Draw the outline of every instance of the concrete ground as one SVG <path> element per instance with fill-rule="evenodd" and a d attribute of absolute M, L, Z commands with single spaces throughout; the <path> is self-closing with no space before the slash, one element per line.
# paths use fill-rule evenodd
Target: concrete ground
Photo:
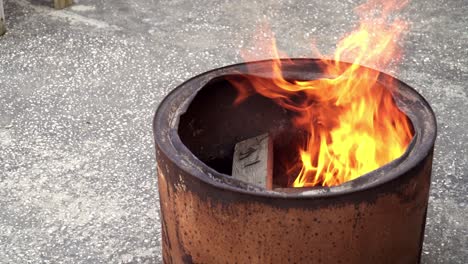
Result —
<path fill-rule="evenodd" d="M 0 263 L 160 263 L 161 257 L 157 185 L 151 123 L 153 114 L 162 98 L 178 84 L 189 77 L 213 68 L 243 61 L 238 53 L 241 47 L 248 45 L 259 21 L 268 18 L 279 39 L 279 46 L 293 56 L 307 56 L 311 37 L 315 38 L 320 49 L 326 52 L 331 50 L 339 37 L 353 26 L 357 18 L 351 10 L 361 1 L 263 1 L 237 0 L 170 1 L 76 0 L 74 6 L 62 11 L 51 10 L 52 1 L 43 0 L 5 0 L 8 32 L 0 40 Z M 404 41 L 405 53 L 400 70 L 395 75 L 417 89 L 430 103 L 436 112 L 439 127 L 422 263 L 468 263 L 468 8 L 467 0 L 413 0 L 401 15 L 413 23 Z"/>

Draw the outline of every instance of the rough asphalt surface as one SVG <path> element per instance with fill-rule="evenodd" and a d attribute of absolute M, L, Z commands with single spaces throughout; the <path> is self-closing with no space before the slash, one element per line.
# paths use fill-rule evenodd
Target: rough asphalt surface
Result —
<path fill-rule="evenodd" d="M 51 0 L 5 0 L 8 32 L 0 40 L 0 263 L 161 263 L 161 256 L 157 184 L 151 124 L 154 112 L 162 98 L 178 84 L 189 77 L 216 67 L 241 62 L 239 50 L 250 43 L 258 23 L 266 18 L 270 20 L 279 40 L 279 47 L 292 56 L 309 56 L 310 38 L 316 38 L 319 49 L 328 53 L 342 34 L 352 28 L 357 18 L 352 10 L 361 1 L 249 1 L 190 1 L 184 0 L 165 1 L 77 0 L 73 7 L 60 11 L 51 10 Z M 422 263 L 468 263 L 468 2 L 464 0 L 413 0 L 400 15 L 411 22 L 411 30 L 403 41 L 405 53 L 400 69 L 395 75 L 418 90 L 429 101 L 436 113 L 439 127 Z"/>

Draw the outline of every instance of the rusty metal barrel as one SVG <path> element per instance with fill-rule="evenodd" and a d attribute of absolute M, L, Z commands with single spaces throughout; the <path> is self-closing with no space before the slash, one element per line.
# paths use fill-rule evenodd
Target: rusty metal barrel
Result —
<path fill-rule="evenodd" d="M 376 170 L 339 186 L 308 189 L 301 192 L 284 193 L 267 190 L 233 179 L 229 174 L 234 146 L 239 141 L 267 132 L 275 135 L 275 152 L 287 151 L 285 147 L 291 139 L 285 131 L 289 131 L 290 117 L 288 113 L 267 99 L 260 96 L 251 97 L 249 102 L 237 107 L 232 104 L 237 94 L 226 78 L 238 78 L 247 73 L 246 64 L 238 64 L 203 73 L 183 83 L 170 93 L 159 106 L 154 119 L 154 135 L 156 150 L 159 196 L 161 212 L 162 242 L 164 263 L 419 263 L 423 242 L 432 166 L 432 156 L 436 134 L 436 120 L 433 112 L 424 98 L 405 83 L 394 79 L 394 96 L 399 108 L 410 118 L 414 131 L 414 138 L 403 156 Z M 315 59 L 291 59 L 294 63 L 283 69 L 285 77 L 304 79 L 318 78 L 322 75 L 320 61 Z M 249 72 L 271 79 L 271 61 L 249 62 Z M 381 73 L 384 78 L 394 78 Z"/>

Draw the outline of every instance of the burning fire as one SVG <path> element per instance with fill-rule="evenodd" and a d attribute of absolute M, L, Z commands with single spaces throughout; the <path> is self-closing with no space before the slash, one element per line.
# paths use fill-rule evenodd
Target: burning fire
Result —
<path fill-rule="evenodd" d="M 339 41 L 332 60 L 322 60 L 324 74 L 331 77 L 309 80 L 287 80 L 283 77 L 282 68 L 286 63 L 294 63 L 288 60 L 281 60 L 274 38 L 272 38 L 271 49 L 275 58 L 272 64 L 272 70 L 274 74 L 272 81 L 250 75 L 246 75 L 255 92 L 272 99 L 281 106 L 296 113 L 293 123 L 297 128 L 306 131 L 308 136 L 304 145 L 297 148 L 300 161 L 296 165 L 301 166 L 300 172 L 290 183 L 291 187 L 335 186 L 354 179 L 384 165 L 401 156 L 406 149 L 413 136 L 412 128 L 409 120 L 398 108 L 388 87 L 395 87 L 375 71 L 359 65 L 365 65 L 387 70 L 400 56 L 400 50 L 397 41 L 407 27 L 403 21 L 396 19 L 390 21 L 390 14 L 404 6 L 405 2 L 394 0 L 372 0 L 358 7 L 357 11 L 360 17 L 360 23 L 358 27 Z M 235 103 L 239 103 L 252 94 L 253 89 L 238 82 L 231 81 L 240 93 Z M 337 62 L 351 58 L 352 63 L 343 65 Z M 244 52 L 244 58 L 250 60 L 256 57 Z"/>

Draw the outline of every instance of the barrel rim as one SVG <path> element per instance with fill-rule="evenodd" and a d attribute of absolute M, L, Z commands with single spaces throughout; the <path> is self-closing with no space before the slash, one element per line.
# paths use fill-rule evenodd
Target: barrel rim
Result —
<path fill-rule="evenodd" d="M 415 134 L 405 153 L 397 159 L 375 170 L 337 186 L 313 188 L 296 193 L 286 193 L 273 191 L 243 183 L 213 169 L 208 166 L 196 157 L 183 143 L 178 134 L 178 128 L 180 117 L 186 110 L 198 92 L 211 80 L 218 77 L 235 73 L 246 73 L 246 66 L 254 65 L 261 68 L 272 64 L 273 59 L 234 64 L 211 70 L 197 75 L 180 84 L 165 97 L 158 107 L 154 116 L 153 123 L 154 140 L 158 150 L 163 152 L 168 159 L 188 174 L 207 184 L 217 188 L 226 189 L 235 192 L 264 197 L 285 198 L 321 198 L 353 193 L 376 187 L 398 178 L 419 164 L 432 153 L 437 133 L 437 128 L 435 114 L 425 98 L 413 88 L 400 80 L 388 74 L 379 71 L 380 76 L 394 80 L 397 87 L 398 94 L 409 101 L 398 101 L 399 107 L 410 119 L 415 130 Z M 281 61 L 307 65 L 319 65 L 325 60 L 312 58 L 292 58 Z M 346 62 L 337 62 L 344 65 L 351 64 Z M 370 68 L 364 67 L 371 70 L 377 71 Z"/>

